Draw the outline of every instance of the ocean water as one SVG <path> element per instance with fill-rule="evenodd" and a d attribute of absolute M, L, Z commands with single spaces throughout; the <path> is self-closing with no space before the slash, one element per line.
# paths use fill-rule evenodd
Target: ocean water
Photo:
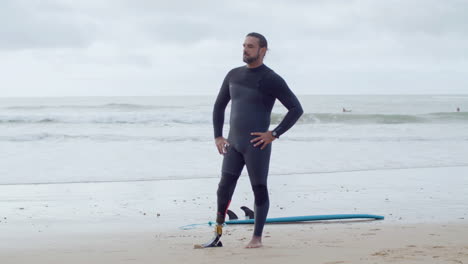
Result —
<path fill-rule="evenodd" d="M 215 95 L 211 96 L 167 97 L 78 97 L 56 98 L 0 98 L 0 184 L 63 183 L 213 178 L 219 177 L 222 158 L 214 147 L 211 117 Z M 294 127 L 273 144 L 273 149 L 270 176 L 332 172 L 383 170 L 411 168 L 468 166 L 468 95 L 398 95 L 384 96 L 356 95 L 350 96 L 298 95 L 306 113 Z M 277 101 L 273 111 L 271 129 L 280 122 L 287 110 Z M 229 107 L 226 113 L 225 136 L 229 128 Z M 342 107 L 352 111 L 343 114 Z M 457 106 L 462 111 L 456 112 Z"/>

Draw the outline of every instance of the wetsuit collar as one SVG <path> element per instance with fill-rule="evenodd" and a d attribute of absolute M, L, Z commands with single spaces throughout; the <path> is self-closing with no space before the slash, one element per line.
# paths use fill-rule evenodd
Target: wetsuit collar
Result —
<path fill-rule="evenodd" d="M 259 66 L 254 68 L 250 68 L 246 66 L 245 66 L 248 71 L 255 72 L 261 71 L 266 68 L 268 67 L 264 64 L 263 64 Z"/>

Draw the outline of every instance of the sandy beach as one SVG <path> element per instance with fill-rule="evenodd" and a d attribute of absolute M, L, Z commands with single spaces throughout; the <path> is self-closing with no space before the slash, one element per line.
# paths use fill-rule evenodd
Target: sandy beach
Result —
<path fill-rule="evenodd" d="M 223 248 L 201 249 L 193 249 L 193 243 L 207 238 L 206 229 L 187 232 L 137 232 L 133 233 L 119 232 L 98 235 L 64 236 L 40 240 L 40 246 L 33 248 L 19 248 L 9 251 L 1 251 L 2 263 L 204 263 L 286 263 L 321 263 L 325 264 L 352 263 L 468 263 L 468 224 L 435 224 L 389 225 L 382 222 L 354 222 L 352 223 L 320 223 L 277 225 L 269 227 L 264 239 L 265 247 L 258 249 L 243 249 L 251 233 L 251 227 L 230 227 L 225 235 Z"/>
<path fill-rule="evenodd" d="M 218 179 L 200 179 L 163 181 L 25 185 L 0 185 L 0 198 L 2 202 L 0 229 L 2 236 L 0 243 L 0 258 L 3 263 L 217 263 L 282 263 L 286 261 L 316 263 L 468 263 L 467 179 L 463 177 L 468 171 L 468 167 L 450 167 L 371 171 L 275 176 L 270 179 L 271 204 L 270 217 L 316 214 L 355 213 L 369 213 L 383 215 L 387 219 L 379 221 L 369 221 L 357 220 L 268 225 L 265 229 L 264 247 L 260 249 L 243 249 L 252 232 L 252 226 L 228 226 L 224 228 L 223 248 L 207 249 L 193 249 L 194 244 L 206 242 L 211 236 L 212 228 L 205 224 L 184 231 L 180 226 L 211 222 L 215 203 L 214 191 Z M 238 206 L 253 203 L 247 177 L 242 176 L 231 209 L 240 214 Z"/>

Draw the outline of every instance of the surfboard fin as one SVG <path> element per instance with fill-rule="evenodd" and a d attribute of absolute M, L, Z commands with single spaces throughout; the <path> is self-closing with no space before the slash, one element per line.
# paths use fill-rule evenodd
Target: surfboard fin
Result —
<path fill-rule="evenodd" d="M 194 249 L 200 249 L 214 247 L 222 247 L 223 245 L 220 239 L 222 235 L 222 225 L 215 225 L 215 229 L 214 236 L 210 241 L 204 244 L 198 244 L 194 245 Z"/>
<path fill-rule="evenodd" d="M 229 210 L 227 210 L 227 213 L 229 217 L 229 220 L 237 220 L 238 218 L 238 217 L 233 211 Z"/>
<path fill-rule="evenodd" d="M 246 219 L 254 219 L 254 212 L 252 210 L 245 206 L 242 206 L 241 208 L 245 213 Z"/>

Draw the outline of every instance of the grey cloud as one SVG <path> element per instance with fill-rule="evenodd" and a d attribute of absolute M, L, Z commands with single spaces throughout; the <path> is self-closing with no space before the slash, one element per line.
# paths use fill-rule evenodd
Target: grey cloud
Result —
<path fill-rule="evenodd" d="M 147 34 L 151 35 L 155 41 L 162 42 L 167 42 L 182 43 L 186 45 L 191 43 L 198 42 L 204 39 L 208 38 L 213 35 L 213 27 L 208 23 L 204 21 L 197 21 L 196 19 L 184 18 L 178 18 L 166 19 L 161 23 L 152 23 L 146 26 L 146 30 Z"/>
<path fill-rule="evenodd" d="M 244 35 L 252 30 L 262 33 L 270 40 L 270 51 L 266 63 L 298 84 L 308 86 L 306 76 L 312 75 L 326 87 L 332 85 L 330 79 L 348 76 L 349 80 L 336 86 L 338 93 L 341 86 L 361 81 L 362 89 L 373 92 L 372 87 L 364 85 L 369 72 L 375 76 L 374 82 L 384 81 L 395 74 L 400 75 L 416 73 L 413 79 L 426 78 L 425 85 L 438 78 L 436 73 L 441 72 L 458 80 L 468 68 L 468 26 L 464 12 L 468 7 L 468 2 L 455 0 L 440 1 L 436 0 L 328 0 L 310 1 L 304 0 L 196 1 L 128 0 L 72 1 L 66 0 L 16 1 L 9 0 L 0 2 L 0 65 L 7 69 L 12 67 L 3 58 L 21 55 L 24 60 L 17 63 L 19 69 L 25 65 L 33 72 L 40 68 L 60 76 L 56 69 L 65 69 L 79 77 L 108 72 L 111 77 L 102 76 L 104 81 L 119 83 L 123 73 L 130 80 L 142 72 L 148 73 L 146 85 L 164 80 L 165 89 L 184 92 L 184 81 L 177 76 L 190 74 L 190 83 L 204 88 L 207 83 L 218 82 L 228 68 L 241 64 L 241 47 Z M 29 51 L 15 54 L 9 51 L 22 49 Z M 155 77 L 153 72 L 157 72 L 161 76 Z"/>
<path fill-rule="evenodd" d="M 464 1 L 448 1 L 424 0 L 411 1 L 396 0 L 392 1 L 369 1 L 364 19 L 369 25 L 373 25 L 377 28 L 384 31 L 392 32 L 396 34 L 422 34 L 439 36 L 450 34 L 462 34 L 464 35 L 468 33 L 466 10 L 468 10 L 468 2 Z"/>
<path fill-rule="evenodd" d="M 0 49 L 23 49 L 52 48 L 81 48 L 89 46 L 93 40 L 93 25 L 88 23 L 80 19 L 80 15 L 75 13 L 70 8 L 51 1 L 7 1 L 2 2 L 2 8 L 0 8 L 0 37 Z"/>
<path fill-rule="evenodd" d="M 296 0 L 287 2 L 281 1 L 273 1 L 269 6 L 275 5 L 273 9 L 277 11 L 273 20 L 270 15 L 271 23 L 281 28 L 281 24 L 292 25 L 291 31 L 300 33 L 309 32 L 311 38 L 325 38 L 329 37 L 333 39 L 342 37 L 375 35 L 382 34 L 407 37 L 413 35 L 423 34 L 438 37 L 442 35 L 458 35 L 466 38 L 468 31 L 468 19 L 465 14 L 468 9 L 468 2 L 464 1 L 409 0 L 391 0 L 387 1 L 363 0 L 354 0 L 345 1 L 341 0 L 317 1 L 300 1 Z"/>
<path fill-rule="evenodd" d="M 247 16 L 258 11 L 245 9 L 242 6 L 244 2 L 239 3 L 232 1 L 225 1 L 203 0 L 201 1 L 140 1 L 136 2 L 122 1 L 117 1 L 118 9 L 127 11 L 121 19 L 130 23 L 135 31 L 147 36 L 147 40 L 159 43 L 163 43 L 187 45 L 195 44 L 203 40 L 209 39 L 226 40 L 238 40 L 237 32 L 241 28 L 245 27 Z M 264 23 L 269 23 L 266 19 Z"/>
<path fill-rule="evenodd" d="M 119 41 L 128 42 L 134 39 L 141 42 L 172 43 L 187 45 L 211 38 L 231 40 L 238 37 L 237 32 L 246 32 L 258 28 L 281 32 L 287 37 L 315 40 L 353 40 L 383 35 L 394 37 L 414 38 L 421 34 L 437 36 L 451 34 L 461 38 L 465 37 L 468 30 L 464 10 L 468 10 L 468 3 L 461 1 L 414 0 L 410 1 L 346 1 L 342 0 L 330 1 L 237 1 L 141 1 L 84 1 L 76 2 L 44 1 L 36 2 L 10 0 L 2 3 L 0 11 L 0 21 L 4 26 L 0 28 L 0 47 L 7 48 L 64 47 L 85 47 L 97 40 L 112 42 L 117 46 Z"/>

